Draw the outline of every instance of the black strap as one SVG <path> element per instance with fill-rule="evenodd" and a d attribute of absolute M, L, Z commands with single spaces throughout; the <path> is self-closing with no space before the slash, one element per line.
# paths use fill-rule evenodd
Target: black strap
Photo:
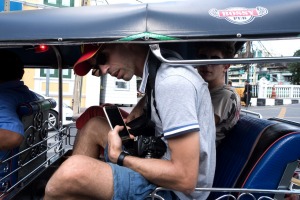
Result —
<path fill-rule="evenodd" d="M 160 116 L 158 112 L 155 97 L 155 91 L 154 86 L 155 88 L 155 82 L 157 71 L 161 64 L 161 61 L 158 60 L 152 52 L 149 52 L 148 63 L 148 70 L 149 74 L 148 76 L 146 89 L 147 101 L 147 116 L 150 120 L 151 118 L 151 91 L 152 93 L 153 99 L 153 103 L 156 113 L 161 121 Z"/>
<path fill-rule="evenodd" d="M 128 155 L 130 155 L 126 152 L 122 151 L 119 156 L 117 160 L 117 164 L 120 166 L 123 166 L 123 162 L 125 157 Z"/>
<path fill-rule="evenodd" d="M 155 81 L 157 72 L 162 62 L 159 60 L 157 58 L 150 50 L 148 60 L 148 69 L 149 75 L 147 81 L 146 91 L 147 99 L 147 116 L 151 121 L 151 93 L 152 91 L 153 100 L 153 104 L 156 112 L 160 120 L 161 120 L 159 113 L 157 109 L 157 106 L 155 98 Z M 180 58 L 177 55 L 170 51 L 162 49 L 162 53 L 165 57 L 169 57 Z"/>

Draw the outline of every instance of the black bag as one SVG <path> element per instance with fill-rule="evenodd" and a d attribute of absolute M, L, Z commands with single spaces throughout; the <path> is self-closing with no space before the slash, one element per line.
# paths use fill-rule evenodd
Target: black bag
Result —
<path fill-rule="evenodd" d="M 150 136 L 154 136 L 155 134 L 155 126 L 154 122 L 153 122 L 146 116 L 148 115 L 144 113 L 144 114 L 128 123 L 126 125 L 130 127 L 129 131 L 132 135 L 137 136 L 141 135 Z"/>
<path fill-rule="evenodd" d="M 146 114 L 143 114 L 143 115 L 135 119 L 128 123 L 126 124 L 131 128 L 129 129 L 128 129 L 131 134 L 135 136 L 135 140 L 130 140 L 128 143 L 124 144 L 124 145 L 126 149 L 129 154 L 134 156 L 148 158 L 159 158 L 165 154 L 166 150 L 166 145 L 163 140 L 159 137 L 155 137 L 155 124 L 148 118 Z"/>
<path fill-rule="evenodd" d="M 153 103 L 157 114 L 160 119 L 158 111 L 156 108 L 155 93 L 154 87 L 157 70 L 160 65 L 160 61 L 151 53 L 149 56 L 148 66 L 149 64 L 149 74 L 147 82 L 146 92 L 147 98 L 147 108 L 144 112 L 144 114 L 128 123 L 126 125 L 130 127 L 129 132 L 136 137 L 134 141 L 131 140 L 125 147 L 129 154 L 140 157 L 149 158 L 159 158 L 165 154 L 167 147 L 165 143 L 161 138 L 163 136 L 157 137 L 155 134 L 155 123 L 151 121 L 151 92 L 153 95 Z"/>

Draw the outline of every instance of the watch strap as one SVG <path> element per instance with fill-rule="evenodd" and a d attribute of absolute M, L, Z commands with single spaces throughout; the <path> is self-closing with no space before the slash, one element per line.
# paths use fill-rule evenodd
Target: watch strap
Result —
<path fill-rule="evenodd" d="M 125 157 L 128 155 L 129 155 L 129 154 L 123 151 L 122 151 L 119 156 L 117 160 L 117 163 L 119 166 L 123 166 L 123 162 Z"/>

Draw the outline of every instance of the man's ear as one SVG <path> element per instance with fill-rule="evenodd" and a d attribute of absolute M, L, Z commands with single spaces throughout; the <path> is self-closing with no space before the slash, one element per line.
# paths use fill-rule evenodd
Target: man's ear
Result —
<path fill-rule="evenodd" d="M 227 70 L 228 70 L 230 66 L 230 64 L 227 64 L 223 67 Z"/>

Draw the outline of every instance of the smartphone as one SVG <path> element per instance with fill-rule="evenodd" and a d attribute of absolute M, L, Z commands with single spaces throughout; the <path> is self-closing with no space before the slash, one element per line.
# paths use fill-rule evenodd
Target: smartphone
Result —
<path fill-rule="evenodd" d="M 123 119 L 119 109 L 117 106 L 104 106 L 103 108 L 108 121 L 111 128 L 112 129 L 117 125 L 124 126 L 124 128 L 120 133 L 119 131 L 119 136 L 120 136 L 123 142 L 125 142 L 129 140 L 130 139 L 129 132 Z"/>

